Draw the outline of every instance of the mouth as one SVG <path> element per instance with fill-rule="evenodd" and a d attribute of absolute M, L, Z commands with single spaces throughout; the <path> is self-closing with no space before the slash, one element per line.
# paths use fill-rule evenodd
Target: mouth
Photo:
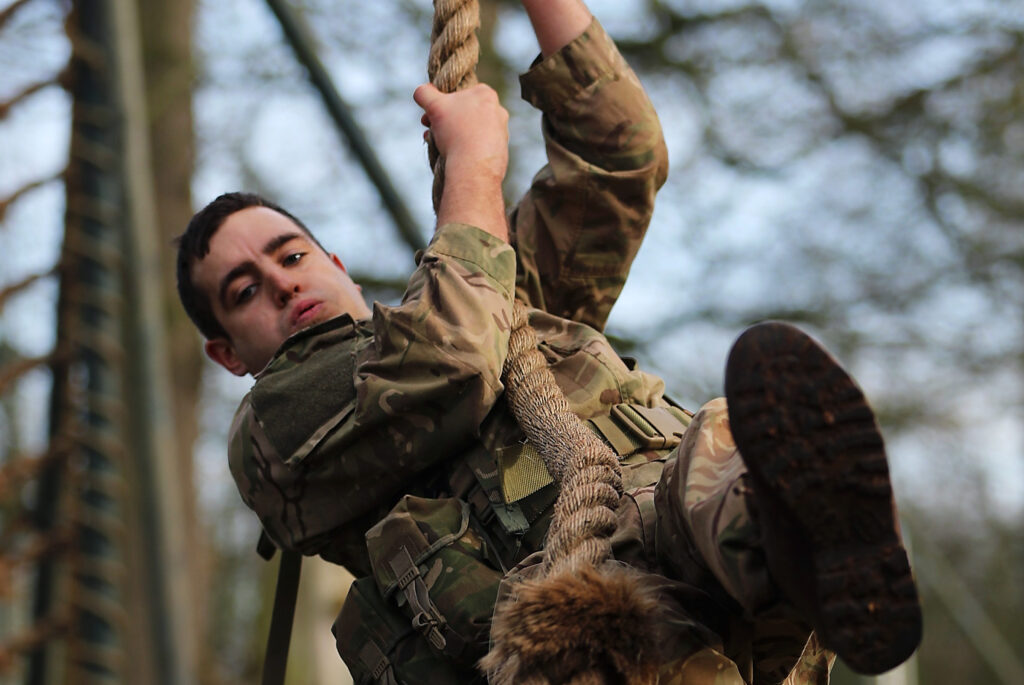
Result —
<path fill-rule="evenodd" d="M 290 318 L 291 327 L 293 332 L 297 330 L 311 325 L 321 310 L 323 306 L 322 302 L 310 299 L 297 302 L 293 307 L 291 311 Z"/>

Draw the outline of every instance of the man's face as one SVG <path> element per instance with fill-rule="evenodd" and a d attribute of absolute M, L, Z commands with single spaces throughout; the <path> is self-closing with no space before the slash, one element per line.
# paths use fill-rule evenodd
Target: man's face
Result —
<path fill-rule="evenodd" d="M 248 207 L 229 216 L 211 238 L 209 254 L 192 266 L 193 282 L 208 297 L 214 315 L 230 337 L 206 341 L 206 352 L 212 359 L 237 375 L 254 374 L 263 369 L 284 340 L 297 331 L 345 313 L 357 319 L 370 317 L 370 312 L 358 287 L 353 282 L 336 256 L 327 254 L 289 218 L 267 207 Z"/>

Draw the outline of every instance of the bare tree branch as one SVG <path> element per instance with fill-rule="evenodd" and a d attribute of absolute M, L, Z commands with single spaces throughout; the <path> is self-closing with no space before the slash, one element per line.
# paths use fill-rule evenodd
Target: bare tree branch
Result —
<path fill-rule="evenodd" d="M 59 268 L 56 266 L 46 271 L 30 275 L 22 280 L 9 285 L 0 290 L 0 312 L 9 298 L 27 288 L 39 280 L 56 274 Z"/>
<path fill-rule="evenodd" d="M 14 106 L 36 93 L 52 85 L 59 85 L 61 82 L 61 76 L 59 75 L 52 78 L 37 82 L 29 85 L 7 100 L 0 102 L 0 120 L 5 119 L 10 113 Z"/>
<path fill-rule="evenodd" d="M 0 222 L 3 222 L 7 211 L 13 203 L 26 194 L 46 184 L 56 180 L 63 180 L 64 176 L 64 170 L 53 176 L 36 180 L 29 183 L 18 189 L 10 195 L 0 200 Z"/>
<path fill-rule="evenodd" d="M 0 29 L 3 29 L 6 25 L 16 13 L 30 2 L 32 0 L 17 0 L 0 12 Z"/>

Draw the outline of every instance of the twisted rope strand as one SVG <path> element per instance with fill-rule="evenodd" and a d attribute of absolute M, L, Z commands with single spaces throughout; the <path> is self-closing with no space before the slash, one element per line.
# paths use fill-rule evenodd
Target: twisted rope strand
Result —
<path fill-rule="evenodd" d="M 508 355 L 503 370 L 508 401 L 513 413 L 530 442 L 540 454 L 552 475 L 561 484 L 561 492 L 556 504 L 546 543 L 545 574 L 564 568 L 577 569 L 584 565 L 597 566 L 611 556 L 610 537 L 615 527 L 614 513 L 622 492 L 620 468 L 617 457 L 572 411 L 538 347 L 536 335 L 529 323 L 526 306 L 517 300 L 514 305 Z"/>

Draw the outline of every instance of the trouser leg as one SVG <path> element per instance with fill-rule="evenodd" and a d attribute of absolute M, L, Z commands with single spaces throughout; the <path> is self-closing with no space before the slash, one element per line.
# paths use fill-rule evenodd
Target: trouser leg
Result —
<path fill-rule="evenodd" d="M 655 493 L 658 522 L 656 535 L 658 556 L 680 579 L 703 587 L 710 580 L 749 615 L 777 600 L 777 592 L 769 576 L 759 544 L 757 526 L 748 499 L 750 492 L 746 477 L 746 468 L 732 439 L 725 399 L 719 398 L 708 403 L 696 414 L 680 445 L 666 466 Z"/>
<path fill-rule="evenodd" d="M 728 656 L 733 657 L 749 682 L 781 682 L 799 658 L 811 629 L 781 595 L 766 566 L 745 465 L 731 436 L 726 401 L 721 397 L 708 403 L 696 414 L 679 447 L 666 466 L 655 493 L 657 516 L 656 544 L 659 560 L 673 577 L 709 591 L 733 616 L 729 635 L 723 636 Z"/>

